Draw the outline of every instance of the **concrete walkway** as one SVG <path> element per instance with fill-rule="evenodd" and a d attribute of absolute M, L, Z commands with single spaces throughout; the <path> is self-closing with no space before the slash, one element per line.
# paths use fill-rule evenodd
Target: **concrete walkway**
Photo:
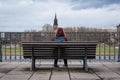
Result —
<path fill-rule="evenodd" d="M 120 80 L 120 63 L 116 62 L 88 62 L 89 67 L 89 71 L 87 72 L 86 73 L 83 69 L 82 71 L 82 63 L 78 64 L 69 64 L 69 68 L 66 68 L 61 65 L 63 64 L 60 64 L 60 68 L 55 68 L 54 69 L 53 64 L 43 64 L 38 62 L 36 65 L 37 69 L 37 70 L 33 72 L 31 71 L 30 70 L 30 66 L 31 66 L 30 62 L 4 62 L 0 63 L 0 80 Z"/>

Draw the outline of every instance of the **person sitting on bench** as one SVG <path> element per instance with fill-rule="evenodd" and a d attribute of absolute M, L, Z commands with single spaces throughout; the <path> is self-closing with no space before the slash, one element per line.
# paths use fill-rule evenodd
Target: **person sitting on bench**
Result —
<path fill-rule="evenodd" d="M 66 37 L 64 32 L 63 29 L 64 28 L 58 28 L 56 32 L 55 37 L 51 40 L 57 42 L 61 42 L 68 41 L 67 37 Z M 58 60 L 59 59 L 55 59 L 54 62 L 54 67 L 59 67 L 57 64 Z M 67 63 L 67 59 L 64 59 L 64 66 L 67 67 L 68 66 Z"/>

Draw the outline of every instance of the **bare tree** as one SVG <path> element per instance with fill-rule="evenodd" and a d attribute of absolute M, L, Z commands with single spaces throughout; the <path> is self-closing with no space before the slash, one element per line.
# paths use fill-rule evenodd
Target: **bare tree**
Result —
<path fill-rule="evenodd" d="M 48 31 L 46 32 L 50 31 L 53 31 L 53 26 L 49 24 L 44 24 L 42 27 L 42 31 Z"/>

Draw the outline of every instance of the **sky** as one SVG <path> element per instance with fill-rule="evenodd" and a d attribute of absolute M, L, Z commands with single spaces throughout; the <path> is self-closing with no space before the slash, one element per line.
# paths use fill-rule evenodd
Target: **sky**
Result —
<path fill-rule="evenodd" d="M 41 30 L 44 24 L 49 24 L 53 25 L 53 21 L 54 19 L 55 13 L 57 14 L 58 22 L 58 26 L 61 27 L 81 27 L 81 26 L 97 28 L 116 28 L 116 26 L 120 24 L 120 0 L 0 0 L 0 32 L 19 32 L 27 30 Z"/>

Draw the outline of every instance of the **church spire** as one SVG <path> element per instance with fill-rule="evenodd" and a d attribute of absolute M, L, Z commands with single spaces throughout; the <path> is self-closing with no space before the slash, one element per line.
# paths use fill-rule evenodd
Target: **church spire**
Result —
<path fill-rule="evenodd" d="M 55 16 L 53 26 L 54 30 L 58 28 L 58 22 L 57 17 L 55 12 Z"/>

